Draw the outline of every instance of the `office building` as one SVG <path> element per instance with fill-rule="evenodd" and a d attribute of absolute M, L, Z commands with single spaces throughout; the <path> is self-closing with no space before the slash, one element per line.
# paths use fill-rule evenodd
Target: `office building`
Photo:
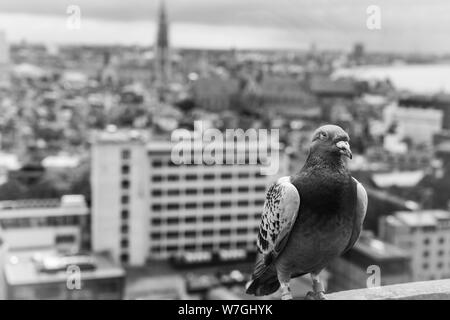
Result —
<path fill-rule="evenodd" d="M 122 131 L 112 132 L 98 132 L 93 140 L 91 174 L 92 196 L 92 243 L 94 251 L 107 250 L 119 261 L 133 265 L 144 265 L 148 259 L 164 259 L 188 252 L 216 252 L 220 250 L 256 250 L 255 243 L 265 196 L 266 187 L 287 169 L 287 157 L 280 151 L 280 169 L 277 175 L 262 175 L 259 164 L 213 165 L 200 164 L 186 165 L 175 165 L 171 160 L 171 143 L 166 139 L 148 138 L 133 132 Z M 257 153 L 259 148 L 252 146 L 246 150 L 251 153 Z"/>
<path fill-rule="evenodd" d="M 9 49 L 8 44 L 6 38 L 6 34 L 4 31 L 0 30 L 0 88 L 3 87 L 8 87 L 10 82 L 9 75 L 10 77 L 10 69 L 9 71 L 10 66 Z"/>

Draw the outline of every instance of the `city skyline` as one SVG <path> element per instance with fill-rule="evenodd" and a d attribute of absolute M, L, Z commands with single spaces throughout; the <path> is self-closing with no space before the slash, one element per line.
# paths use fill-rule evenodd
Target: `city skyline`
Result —
<path fill-rule="evenodd" d="M 276 3 L 254 0 L 246 2 L 215 0 L 213 6 L 210 1 L 200 0 L 171 0 L 166 2 L 174 47 L 225 49 L 233 48 L 248 49 L 307 49 L 313 44 L 322 49 L 332 49 L 347 50 L 356 42 L 363 42 L 369 51 L 413 52 L 424 53 L 432 52 L 441 53 L 450 52 L 450 45 L 446 40 L 445 30 L 450 27 L 450 23 L 442 7 L 448 7 L 450 4 L 440 1 L 431 6 L 423 0 L 416 0 L 412 7 L 403 0 L 389 1 L 382 0 L 375 4 L 381 8 L 381 30 L 370 30 L 366 27 L 368 1 L 358 1 L 350 0 L 340 1 L 338 6 L 326 0 L 317 1 L 301 0 L 283 0 Z M 72 4 L 66 1 L 62 3 L 51 0 L 41 0 L 39 5 L 33 7 L 22 1 L 0 3 L 0 29 L 6 30 L 10 42 L 24 41 L 65 44 L 100 44 L 153 45 L 155 38 L 155 31 L 159 0 L 150 3 L 140 0 L 134 0 L 130 3 L 122 4 L 116 1 L 111 5 L 103 6 L 101 1 L 91 2 L 80 0 L 75 4 L 81 8 L 81 30 L 70 30 L 66 28 L 67 7 Z"/>

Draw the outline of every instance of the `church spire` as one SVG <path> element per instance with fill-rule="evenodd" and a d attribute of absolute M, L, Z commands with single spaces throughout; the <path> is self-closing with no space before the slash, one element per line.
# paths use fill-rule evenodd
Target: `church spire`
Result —
<path fill-rule="evenodd" d="M 166 12 L 165 1 L 161 0 L 159 9 L 158 20 L 157 34 L 155 46 L 155 69 L 156 83 L 158 88 L 158 92 L 160 100 L 164 101 L 167 89 L 170 76 L 170 66 L 169 29 L 169 25 Z"/>

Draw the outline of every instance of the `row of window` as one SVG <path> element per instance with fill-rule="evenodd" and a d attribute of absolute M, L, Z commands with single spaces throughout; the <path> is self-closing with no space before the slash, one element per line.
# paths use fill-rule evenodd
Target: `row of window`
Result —
<path fill-rule="evenodd" d="M 219 202 L 207 201 L 200 204 L 195 202 L 188 202 L 184 204 L 177 203 L 159 204 L 153 204 L 150 209 L 155 212 L 160 211 L 167 210 L 169 211 L 174 210 L 178 210 L 182 208 L 189 209 L 193 209 L 202 208 L 209 209 L 218 207 L 223 208 L 229 208 L 233 206 L 244 207 L 248 207 L 252 205 L 259 206 L 263 206 L 265 200 L 257 200 L 253 201 L 245 200 L 232 201 L 228 200 L 224 200 Z"/>
<path fill-rule="evenodd" d="M 180 251 L 194 251 L 198 249 L 207 251 L 212 250 L 215 248 L 226 249 L 236 248 L 240 249 L 244 249 L 248 247 L 254 247 L 256 243 L 252 242 L 242 241 L 238 241 L 234 243 L 226 242 L 219 242 L 218 244 L 210 243 L 204 243 L 197 247 L 195 244 L 187 244 L 179 246 L 177 245 L 158 246 L 154 246 L 150 249 L 152 253 L 160 253 L 165 251 L 170 253 Z"/>
<path fill-rule="evenodd" d="M 239 227 L 241 228 L 234 229 L 226 228 L 217 230 L 211 229 L 205 229 L 201 231 L 191 230 L 187 230 L 183 232 L 177 231 L 171 231 L 163 233 L 161 232 L 155 232 L 151 233 L 150 238 L 153 240 L 159 240 L 164 238 L 169 239 L 177 239 L 181 237 L 188 238 L 194 238 L 200 235 L 206 237 L 217 235 L 223 235 L 221 236 L 231 235 L 235 231 L 234 233 L 238 235 L 243 235 L 251 233 L 255 233 L 258 232 L 258 228 L 251 228 Z"/>
<path fill-rule="evenodd" d="M 222 173 L 217 175 L 213 173 L 197 174 L 186 174 L 182 176 L 174 174 L 170 174 L 166 176 L 160 175 L 153 175 L 151 179 L 152 182 L 160 182 L 164 180 L 171 181 L 176 181 L 183 180 L 187 181 L 206 180 L 214 180 L 219 178 L 225 180 L 234 179 L 232 178 L 246 179 L 252 176 L 256 178 L 263 178 L 266 176 L 262 175 L 258 171 L 252 174 L 246 172 L 242 172 L 237 174 L 227 173 Z"/>
<path fill-rule="evenodd" d="M 182 222 L 187 223 L 195 223 L 199 221 L 206 222 L 212 222 L 217 221 L 226 222 L 234 220 L 241 221 L 245 221 L 250 219 L 253 215 L 247 214 L 240 214 L 236 215 L 205 215 L 201 217 L 189 216 L 182 218 L 177 217 L 159 218 L 155 218 L 151 219 L 151 224 L 154 226 L 158 226 L 164 224 L 170 225 L 174 225 L 178 224 Z M 261 217 L 261 213 L 255 213 L 252 217 L 258 221 Z"/>
<path fill-rule="evenodd" d="M 127 252 L 126 252 L 129 246 L 128 233 L 129 229 L 128 225 L 129 213 L 127 206 L 129 202 L 129 196 L 124 194 L 121 198 L 122 207 L 121 216 L 121 233 L 123 238 L 120 241 L 120 246 L 122 250 L 120 257 L 121 262 L 125 264 L 129 262 L 129 256 Z M 121 188 L 127 190 L 130 186 L 130 181 L 126 178 L 130 171 L 130 167 L 128 161 L 131 157 L 131 152 L 127 149 L 122 150 L 122 165 L 121 170 L 123 177 L 121 183 Z"/>
<path fill-rule="evenodd" d="M 192 152 L 190 158 L 183 158 L 184 162 L 180 164 L 176 164 L 170 160 L 169 161 L 155 160 L 152 161 L 152 167 L 155 168 L 170 167 L 174 167 L 200 165 L 204 166 L 219 165 L 226 165 L 230 164 L 237 165 L 261 165 L 267 163 L 267 157 L 263 159 L 259 157 L 251 157 L 247 155 L 243 157 L 239 153 L 239 157 L 236 153 L 232 158 L 231 155 L 227 158 L 227 154 L 223 155 L 221 159 L 213 158 L 216 162 L 210 165 L 204 162 L 202 158 L 197 162 L 195 156 Z M 216 160 L 221 160 L 220 162 Z M 270 151 L 267 152 L 270 154 Z"/>
<path fill-rule="evenodd" d="M 26 228 L 37 227 L 60 226 L 74 226 L 72 225 L 79 226 L 82 222 L 82 217 L 74 215 L 76 216 L 61 216 L 47 217 L 25 218 L 17 218 L 1 219 L 0 224 L 3 229 L 14 228 Z"/>
<path fill-rule="evenodd" d="M 218 193 L 225 194 L 229 194 L 234 192 L 232 191 L 236 191 L 239 193 L 249 192 L 251 190 L 257 192 L 264 192 L 266 189 L 265 185 L 257 185 L 252 188 L 245 186 L 240 186 L 236 188 L 230 187 L 222 187 L 216 190 L 217 189 L 210 187 L 201 189 L 188 188 L 184 190 L 176 189 L 170 189 L 164 190 L 158 189 L 151 192 L 152 196 L 161 196 L 164 194 L 171 196 L 177 196 L 181 194 L 192 195 L 196 195 L 200 193 L 205 194 L 205 195 Z"/>
<path fill-rule="evenodd" d="M 436 266 L 438 269 L 442 269 L 444 267 L 444 263 L 442 262 L 438 262 L 436 265 Z M 429 263 L 423 263 L 422 267 L 424 270 L 428 270 L 430 266 Z M 450 264 L 449 265 L 450 267 Z"/>

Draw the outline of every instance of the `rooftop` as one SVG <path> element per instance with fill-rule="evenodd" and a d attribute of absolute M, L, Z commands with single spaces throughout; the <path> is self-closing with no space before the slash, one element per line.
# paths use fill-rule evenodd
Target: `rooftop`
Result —
<path fill-rule="evenodd" d="M 407 226 L 412 227 L 436 226 L 440 220 L 450 220 L 450 212 L 443 210 L 419 210 L 421 211 L 408 212 L 402 211 L 396 212 L 393 219 L 395 219 L 400 223 Z"/>
<path fill-rule="evenodd" d="M 63 282 L 67 282 L 67 268 L 75 264 L 81 268 L 81 280 L 102 279 L 120 277 L 125 277 L 125 270 L 116 265 L 106 256 L 101 254 L 64 256 L 59 254 L 53 250 L 47 250 L 38 252 L 14 252 L 7 255 L 4 271 L 6 282 L 11 286 L 37 284 Z"/>

